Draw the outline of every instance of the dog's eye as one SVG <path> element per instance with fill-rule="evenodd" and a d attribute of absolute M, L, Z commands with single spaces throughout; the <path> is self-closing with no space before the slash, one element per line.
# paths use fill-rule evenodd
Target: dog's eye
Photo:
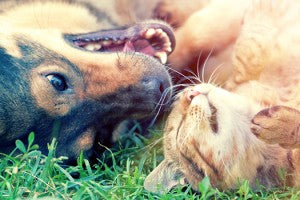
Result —
<path fill-rule="evenodd" d="M 47 75 L 46 77 L 54 88 L 58 91 L 64 91 L 69 88 L 68 87 L 68 86 L 65 79 L 62 75 L 54 74 L 49 74 L 51 75 Z"/>

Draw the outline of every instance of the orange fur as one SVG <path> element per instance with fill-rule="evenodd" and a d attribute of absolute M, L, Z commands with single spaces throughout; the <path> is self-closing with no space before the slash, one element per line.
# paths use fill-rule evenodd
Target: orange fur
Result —
<path fill-rule="evenodd" d="M 167 122 L 164 137 L 164 147 L 165 159 L 158 168 L 147 177 L 145 181 L 145 188 L 151 191 L 163 192 L 163 188 L 156 188 L 156 183 L 160 183 L 161 179 L 174 181 L 174 175 L 164 175 L 164 170 L 173 171 L 171 167 L 176 166 L 177 180 L 184 178 L 194 189 L 198 191 L 198 184 L 204 176 L 209 176 L 213 186 L 223 189 L 236 188 L 239 180 L 247 179 L 252 187 L 257 187 L 257 181 L 268 188 L 287 185 L 299 188 L 300 152 L 299 146 L 300 132 L 299 97 L 300 85 L 300 41 L 299 37 L 300 25 L 299 3 L 294 1 L 270 1 L 272 0 L 251 2 L 248 8 L 239 13 L 233 11 L 226 17 L 227 12 L 220 12 L 221 6 L 232 6 L 232 4 L 224 5 L 224 1 L 220 1 L 213 7 L 206 6 L 202 11 L 207 8 L 211 9 L 212 15 L 208 15 L 197 18 L 202 26 L 203 25 L 202 21 L 211 22 L 206 26 L 195 27 L 196 20 L 187 27 L 184 27 L 193 19 L 194 13 L 177 32 L 177 36 L 181 31 L 190 30 L 191 34 L 186 33 L 181 45 L 175 52 L 178 62 L 183 58 L 182 62 L 186 62 L 185 58 L 189 59 L 190 53 L 200 47 L 204 49 L 220 39 L 220 48 L 229 44 L 227 35 L 236 37 L 231 54 L 232 72 L 228 78 L 225 86 L 227 90 L 205 83 L 189 87 L 179 94 Z M 215 16 L 219 16 L 219 21 L 223 14 L 225 24 L 230 20 L 244 20 L 241 28 L 225 30 L 225 25 L 217 23 Z M 221 27 L 224 38 L 216 36 Z M 202 35 L 195 34 L 192 30 L 199 31 L 201 27 Z M 280 176 L 283 169 L 285 172 L 284 177 Z M 189 40 L 196 41 L 191 44 Z M 186 50 L 187 54 L 181 54 Z"/>

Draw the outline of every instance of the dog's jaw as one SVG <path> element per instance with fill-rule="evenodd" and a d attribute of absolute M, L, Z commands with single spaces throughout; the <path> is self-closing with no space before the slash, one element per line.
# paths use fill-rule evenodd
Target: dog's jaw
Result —
<path fill-rule="evenodd" d="M 128 27 L 109 30 L 101 30 L 97 32 L 88 33 L 84 34 L 66 34 L 65 37 L 67 41 L 71 43 L 71 45 L 81 49 L 87 50 L 93 52 L 139 52 L 157 58 L 162 64 L 166 64 L 167 60 L 167 56 L 172 52 L 175 46 L 175 41 L 174 36 L 171 29 L 167 25 L 160 23 L 156 22 L 154 23 L 141 23 Z"/>

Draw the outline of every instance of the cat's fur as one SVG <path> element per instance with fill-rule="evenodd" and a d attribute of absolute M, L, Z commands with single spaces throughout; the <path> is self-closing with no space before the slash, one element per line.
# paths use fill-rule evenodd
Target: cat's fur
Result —
<path fill-rule="evenodd" d="M 209 176 L 213 187 L 217 187 L 222 189 L 235 188 L 240 180 L 249 180 L 251 186 L 256 187 L 257 183 L 264 184 L 267 188 L 285 185 L 300 187 L 300 136 L 300 114 L 299 110 L 300 100 L 300 36 L 300 22 L 299 3 L 294 1 L 257 1 L 252 4 L 252 8 L 246 14 L 240 34 L 236 41 L 232 56 L 233 72 L 226 85 L 227 90 L 205 83 L 189 87 L 180 93 L 166 124 L 164 136 L 164 150 L 165 160 L 145 179 L 145 188 L 151 191 L 161 191 L 168 190 L 180 183 L 188 182 L 197 191 L 198 184 L 204 176 Z M 220 12 L 217 8 L 214 12 Z"/>
<path fill-rule="evenodd" d="M 182 1 L 178 0 L 162 0 L 157 5 L 154 14 L 155 17 L 163 19 L 172 24 L 176 28 L 175 33 L 177 44 L 175 50 L 169 58 L 170 66 L 176 70 L 184 72 L 184 69 L 190 68 L 195 72 L 205 63 L 206 69 L 205 78 L 207 79 L 219 65 L 222 65 L 222 70 L 218 70 L 219 74 L 218 78 L 218 82 L 224 82 L 231 73 L 232 69 L 231 55 L 232 55 L 234 45 L 241 29 L 245 12 L 249 9 L 251 0 L 240 1 L 238 0 L 207 0 L 203 1 L 199 0 L 189 0 L 183 5 L 189 9 L 182 9 Z"/>

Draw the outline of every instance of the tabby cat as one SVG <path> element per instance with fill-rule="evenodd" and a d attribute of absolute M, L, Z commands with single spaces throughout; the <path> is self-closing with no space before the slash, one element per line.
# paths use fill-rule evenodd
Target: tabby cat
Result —
<path fill-rule="evenodd" d="M 188 87 L 178 95 L 167 121 L 164 133 L 164 160 L 146 179 L 144 185 L 147 190 L 155 192 L 164 192 L 179 184 L 188 183 L 197 191 L 198 183 L 207 175 L 210 179 L 212 186 L 222 189 L 229 189 L 237 187 L 239 180 L 248 180 L 252 188 L 256 188 L 260 183 L 268 188 L 286 185 L 296 187 L 300 186 L 300 92 L 300 2 L 292 1 L 267 1 L 255 1 L 245 16 L 241 32 L 236 42 L 232 56 L 233 72 L 224 89 L 216 86 L 211 83 L 204 83 Z"/>

